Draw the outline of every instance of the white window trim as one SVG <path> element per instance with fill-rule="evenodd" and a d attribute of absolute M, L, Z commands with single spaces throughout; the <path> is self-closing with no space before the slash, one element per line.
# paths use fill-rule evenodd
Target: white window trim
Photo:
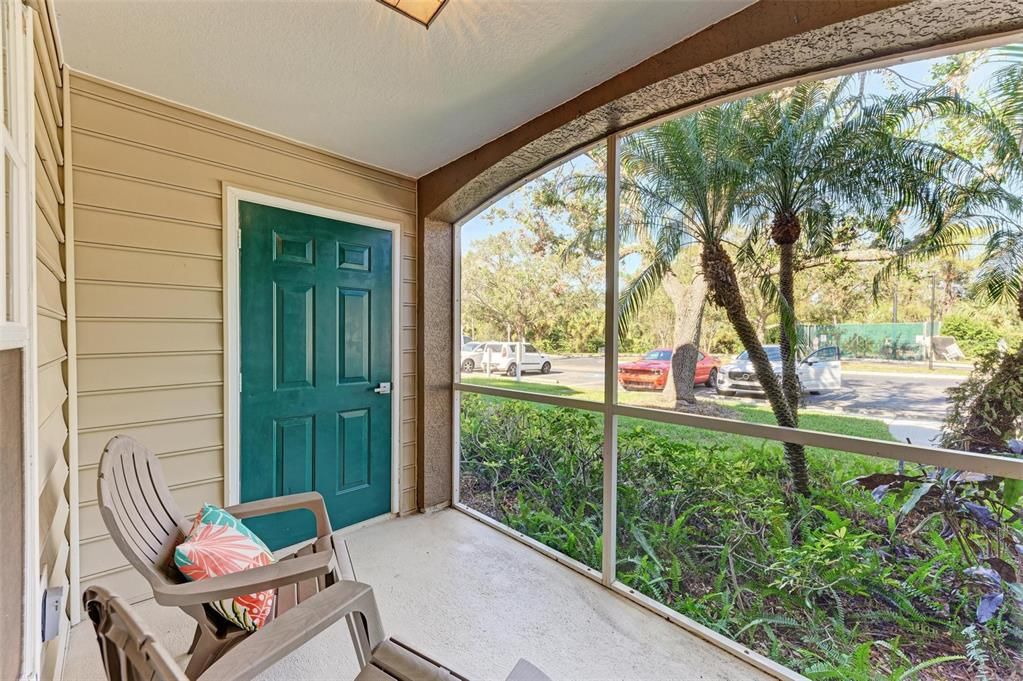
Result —
<path fill-rule="evenodd" d="M 401 447 L 400 410 L 402 394 L 400 313 L 401 309 L 401 225 L 397 222 L 361 215 L 225 183 L 223 187 L 224 225 L 223 290 L 225 311 L 224 332 L 225 363 L 224 424 L 224 451 L 225 455 L 224 496 L 225 504 L 237 504 L 240 496 L 240 369 L 241 365 L 240 292 L 240 238 L 239 201 L 245 201 L 385 230 L 392 233 L 392 325 L 391 380 L 392 384 L 390 513 L 363 521 L 360 525 L 395 516 L 400 512 L 400 463 Z"/>
<path fill-rule="evenodd" d="M 11 130 L 0 123 L 0 144 L 5 155 L 11 157 L 13 177 L 5 177 L 7 170 L 5 159 L 0 159 L 0 188 L 7 185 L 13 223 L 7 226 L 8 210 L 0 190 L 0 350 L 21 350 L 22 370 L 23 522 L 24 543 L 21 670 L 20 678 L 28 680 L 37 679 L 40 671 L 42 646 L 40 631 L 42 585 L 39 564 L 37 466 L 38 409 L 37 398 L 38 370 L 36 339 L 35 214 L 35 167 L 33 161 L 34 107 L 33 10 L 19 0 L 4 0 L 0 9 L 5 15 L 11 32 L 0 30 L 0 38 L 10 59 L 8 73 L 10 87 L 0 83 L 0 110 L 5 102 L 11 117 Z M 4 235 L 10 229 L 10 242 Z M 10 261 L 11 272 L 5 271 Z"/>
<path fill-rule="evenodd" d="M 11 229 L 11 273 L 5 271 L 8 259 L 6 238 L 0 238 L 0 350 L 27 347 L 31 338 L 30 329 L 35 316 L 33 294 L 35 247 L 32 204 L 34 197 L 33 185 L 34 165 L 30 164 L 33 145 L 32 139 L 34 119 L 31 115 L 33 78 L 31 55 L 32 43 L 32 11 L 16 0 L 4 0 L 2 8 L 13 31 L 11 36 L 0 36 L 1 40 L 13 39 L 7 50 L 12 59 L 12 65 L 8 75 L 11 80 L 10 92 L 0 86 L 0 110 L 4 106 L 6 97 L 12 93 L 12 101 L 7 102 L 14 134 L 4 126 L 0 124 L 0 143 L 4 153 L 11 157 L 15 170 L 14 178 L 6 178 L 6 164 L 0 158 L 0 188 L 7 182 L 15 182 L 9 194 L 14 208 L 12 212 L 16 224 Z M 6 210 L 0 210 L 0 235 L 8 228 Z M 8 273 L 12 290 L 11 309 L 8 309 Z M 0 196 L 0 208 L 5 208 Z M 21 224 L 26 229 L 16 229 Z"/>

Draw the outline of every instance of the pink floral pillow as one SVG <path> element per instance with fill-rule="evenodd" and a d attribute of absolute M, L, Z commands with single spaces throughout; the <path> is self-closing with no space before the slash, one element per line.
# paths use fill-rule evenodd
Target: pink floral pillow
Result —
<path fill-rule="evenodd" d="M 274 563 L 273 554 L 260 539 L 239 520 L 223 509 L 206 503 L 199 511 L 185 540 L 175 548 L 174 562 L 189 582 L 233 573 Z M 245 630 L 255 631 L 269 619 L 275 599 L 275 589 L 209 603 L 211 607 L 231 623 Z"/>

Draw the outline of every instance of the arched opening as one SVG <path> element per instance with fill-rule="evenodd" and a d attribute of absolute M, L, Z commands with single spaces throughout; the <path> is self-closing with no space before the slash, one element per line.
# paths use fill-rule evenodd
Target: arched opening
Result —
<path fill-rule="evenodd" d="M 614 552 L 624 546 L 630 558 L 649 545 L 642 526 L 620 514 L 622 478 L 618 474 L 618 458 L 623 450 L 641 459 L 643 453 L 622 440 L 619 424 L 638 418 L 682 428 L 701 428 L 736 437 L 735 447 L 753 452 L 760 437 L 782 443 L 799 445 L 892 459 L 907 460 L 940 468 L 974 469 L 994 465 L 987 473 L 1017 478 L 1023 473 L 1017 462 L 1007 459 L 985 461 L 948 450 L 928 450 L 927 446 L 907 447 L 868 446 L 843 439 L 817 439 L 828 429 L 804 424 L 804 430 L 820 431 L 796 437 L 761 429 L 757 418 L 747 419 L 744 426 L 727 426 L 708 420 L 707 414 L 665 412 L 653 417 L 645 408 L 653 406 L 616 395 L 613 387 L 621 338 L 617 335 L 619 295 L 625 285 L 619 275 L 621 236 L 618 210 L 624 201 L 617 190 L 623 175 L 612 170 L 603 173 L 608 197 L 605 214 L 589 216 L 606 224 L 605 235 L 619 235 L 588 244 L 595 255 L 604 254 L 604 339 L 611 354 L 595 358 L 594 365 L 603 377 L 590 391 L 573 385 L 569 394 L 550 390 L 542 376 L 522 383 L 526 354 L 536 354 L 542 363 L 552 345 L 564 341 L 563 335 L 538 339 L 536 329 L 514 328 L 515 321 L 486 320 L 479 314 L 472 320 L 473 340 L 483 341 L 483 356 L 468 369 L 458 352 L 465 326 L 464 260 L 459 256 L 467 241 L 458 226 L 528 179 L 535 196 L 544 190 L 535 186 L 583 156 L 598 167 L 618 168 L 622 132 L 682 111 L 691 116 L 696 111 L 786 85 L 860 70 L 869 65 L 881 65 L 1009 42 L 1019 20 L 1006 16 L 994 19 L 1002 10 L 980 4 L 970 7 L 971 18 L 945 3 L 914 3 L 871 13 L 743 52 L 725 67 L 726 58 L 667 79 L 680 99 L 663 98 L 642 116 L 620 102 L 614 117 L 605 110 L 590 120 L 585 113 L 566 126 L 523 143 L 528 134 L 521 129 L 504 141 L 515 148 L 504 158 L 490 163 L 483 159 L 494 150 L 485 150 L 454 163 L 450 174 L 423 179 L 420 207 L 430 209 L 422 217 L 423 249 L 421 253 L 423 331 L 421 336 L 423 376 L 420 501 L 424 507 L 446 502 L 445 493 L 477 517 L 499 517 L 501 506 L 515 505 L 508 499 L 482 498 L 488 490 L 479 473 L 462 491 L 472 498 L 459 500 L 459 486 L 466 482 L 458 476 L 459 437 L 465 437 L 465 421 L 478 429 L 487 418 L 506 419 L 499 413 L 507 400 L 519 400 L 559 410 L 557 418 L 549 411 L 540 411 L 536 425 L 561 417 L 572 420 L 571 412 L 591 413 L 586 437 L 570 437 L 561 449 L 585 448 L 588 435 L 603 443 L 603 457 L 591 451 L 574 453 L 577 464 L 581 456 L 593 459 L 586 468 L 603 481 L 603 498 L 588 486 L 578 506 L 598 509 L 591 520 L 603 526 L 603 534 L 588 545 L 577 536 L 567 545 L 550 539 L 552 528 L 534 525 L 537 509 L 551 511 L 535 499 L 524 502 L 521 489 L 516 503 L 529 507 L 516 521 L 498 520 L 553 548 L 552 556 L 626 594 L 657 594 L 659 590 L 636 587 L 635 571 L 623 578 L 622 557 Z M 824 51 L 797 65 L 779 60 L 779 49 L 791 55 L 798 44 L 826 44 Z M 598 118 L 608 139 L 589 155 L 577 151 L 589 148 L 595 128 L 586 126 Z M 508 375 L 480 380 L 471 375 L 478 364 Z M 738 62 L 757 75 L 744 85 L 736 85 Z M 495 464 L 477 449 L 473 454 L 479 472 Z M 705 88 L 699 92 L 677 89 L 685 78 L 693 79 Z M 454 470 L 443 467 L 449 444 L 456 451 Z M 683 615 L 678 622 L 698 633 L 707 633 Z M 568 483 L 548 479 L 547 487 L 561 493 Z M 458 175 L 476 164 L 483 169 L 475 176 Z M 922 333 L 933 348 L 934 326 Z M 889 30 L 897 18 L 901 22 L 897 39 Z M 593 289 L 588 300 L 600 302 L 599 290 Z M 828 349 L 815 337 L 813 351 Z M 503 244 L 503 253 L 515 248 L 514 240 Z M 648 552 L 650 561 L 658 562 L 657 549 Z M 540 447 L 546 452 L 555 446 L 547 442 Z M 622 533 L 635 540 L 630 548 Z M 877 434 L 858 433 L 869 438 L 881 437 Z M 501 252 L 501 243 L 488 244 Z M 529 252 L 517 261 L 528 262 Z M 486 187 L 499 189 L 484 195 Z M 682 438 L 681 431 L 673 431 L 676 439 Z M 442 192 L 429 193 L 446 184 Z M 677 371 L 673 364 L 664 371 Z M 673 483 L 664 479 L 662 488 Z M 544 286 L 542 278 L 533 285 Z M 504 360 L 493 359 L 498 352 Z M 480 402 L 490 400 L 481 410 Z"/>

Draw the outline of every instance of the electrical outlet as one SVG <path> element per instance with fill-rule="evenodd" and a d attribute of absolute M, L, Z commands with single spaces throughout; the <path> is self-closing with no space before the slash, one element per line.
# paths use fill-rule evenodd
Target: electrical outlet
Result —
<path fill-rule="evenodd" d="M 42 641 L 45 642 L 54 639 L 59 635 L 60 617 L 64 594 L 64 587 L 58 586 L 45 589 L 42 600 L 42 610 L 41 625 Z"/>

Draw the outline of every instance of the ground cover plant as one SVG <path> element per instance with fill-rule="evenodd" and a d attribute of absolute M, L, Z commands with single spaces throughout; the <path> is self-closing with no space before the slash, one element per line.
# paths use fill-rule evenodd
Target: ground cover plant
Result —
<path fill-rule="evenodd" d="M 636 590 L 815 679 L 1014 679 L 1023 667 L 1023 592 L 1015 578 L 1023 573 L 1018 497 L 1007 504 L 1002 481 L 906 464 L 900 477 L 893 462 L 807 447 L 812 492 L 808 498 L 794 492 L 780 443 L 623 418 L 619 425 L 617 578 Z M 600 414 L 469 394 L 461 395 L 461 502 L 592 567 L 601 566 L 602 423 Z M 883 424 L 871 419 L 805 414 L 801 426 L 870 437 L 888 437 Z M 768 409 L 735 407 L 744 420 L 771 422 Z"/>

